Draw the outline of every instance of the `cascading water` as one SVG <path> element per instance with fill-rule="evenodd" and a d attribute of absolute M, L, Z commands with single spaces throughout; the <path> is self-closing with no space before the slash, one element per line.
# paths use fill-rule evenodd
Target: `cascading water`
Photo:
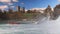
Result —
<path fill-rule="evenodd" d="M 39 18 L 39 20 L 35 22 L 37 22 L 37 24 L 20 24 L 20 25 L 9 25 L 9 24 L 7 25 L 6 24 L 0 25 L 0 34 L 60 34 L 60 17 L 58 17 L 58 19 L 55 20 L 50 20 L 50 17 L 44 17 L 43 15 L 42 17 Z M 41 19 L 42 18 L 42 19 Z"/>

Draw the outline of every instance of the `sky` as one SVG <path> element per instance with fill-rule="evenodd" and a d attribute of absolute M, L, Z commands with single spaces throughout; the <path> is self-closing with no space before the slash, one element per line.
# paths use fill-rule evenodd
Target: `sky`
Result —
<path fill-rule="evenodd" d="M 60 0 L 0 0 L 0 9 L 5 10 L 9 8 L 10 6 L 12 9 L 16 9 L 16 5 L 17 6 L 25 7 L 26 9 L 39 8 L 45 8 L 49 5 L 53 8 L 58 4 L 60 4 Z"/>

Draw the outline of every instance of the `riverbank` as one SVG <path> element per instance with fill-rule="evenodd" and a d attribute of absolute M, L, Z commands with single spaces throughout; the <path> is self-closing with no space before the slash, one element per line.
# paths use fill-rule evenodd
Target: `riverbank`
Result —
<path fill-rule="evenodd" d="M 0 24 L 15 24 L 13 23 L 18 24 L 31 24 L 36 23 L 40 20 L 41 21 L 45 16 L 40 14 L 35 17 L 31 19 L 26 19 L 18 20 L 20 19 L 14 20 L 2 20 L 1 19 Z"/>

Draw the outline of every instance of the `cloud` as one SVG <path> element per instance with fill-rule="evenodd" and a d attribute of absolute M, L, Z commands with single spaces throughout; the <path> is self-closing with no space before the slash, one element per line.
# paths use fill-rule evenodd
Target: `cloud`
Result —
<path fill-rule="evenodd" d="M 13 3 L 10 2 L 8 3 L 5 4 L 12 5 L 13 5 Z"/>
<path fill-rule="evenodd" d="M 10 6 L 12 8 L 16 7 L 11 5 L 14 5 L 12 4 L 19 1 L 17 0 L 0 0 L 0 2 L 4 4 L 5 5 L 0 5 L 0 9 L 3 10 L 10 8 L 7 6 Z"/>
<path fill-rule="evenodd" d="M 6 5 L 2 5 L 1 7 L 0 5 L 0 9 L 3 10 L 9 7 Z"/>
<path fill-rule="evenodd" d="M 60 0 L 58 0 L 59 1 L 60 3 Z"/>
<path fill-rule="evenodd" d="M 11 0 L 14 2 L 18 2 L 18 0 Z"/>
<path fill-rule="evenodd" d="M 31 8 L 33 9 L 29 9 L 32 10 L 43 10 L 47 8 Z"/>
<path fill-rule="evenodd" d="M 0 2 L 9 2 L 13 1 L 14 2 L 18 2 L 18 0 L 0 0 Z"/>
<path fill-rule="evenodd" d="M 0 0 L 0 2 L 8 5 L 13 5 L 13 2 L 18 2 L 18 0 Z"/>
<path fill-rule="evenodd" d="M 12 6 L 9 8 L 14 8 L 16 6 Z"/>
<path fill-rule="evenodd" d="M 29 9 L 33 11 L 34 10 L 36 10 L 42 13 L 44 13 L 44 10 L 47 8 L 31 8 L 33 9 Z"/>
<path fill-rule="evenodd" d="M 0 0 L 0 2 L 11 2 L 11 0 Z"/>
<path fill-rule="evenodd" d="M 1 11 L 2 10 L 5 10 L 9 8 L 7 5 L 4 5 L 0 6 Z M 10 8 L 14 8 L 16 6 L 10 6 Z"/>

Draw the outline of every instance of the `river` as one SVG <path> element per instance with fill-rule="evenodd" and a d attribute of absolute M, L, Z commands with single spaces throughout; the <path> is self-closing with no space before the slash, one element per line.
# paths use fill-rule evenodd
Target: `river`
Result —
<path fill-rule="evenodd" d="M 37 21 L 37 23 L 35 24 L 13 24 L 15 25 L 11 24 L 1 24 L 0 27 L 0 34 L 60 34 L 60 17 L 56 20 L 49 20 L 48 18 L 44 18 L 41 20 Z"/>

